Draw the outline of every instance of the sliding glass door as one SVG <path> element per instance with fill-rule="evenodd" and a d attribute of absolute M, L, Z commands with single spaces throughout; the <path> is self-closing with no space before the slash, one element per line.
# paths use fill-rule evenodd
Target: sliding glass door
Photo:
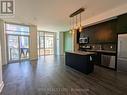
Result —
<path fill-rule="evenodd" d="M 44 36 L 40 36 L 39 38 L 39 42 L 40 46 L 39 51 L 40 55 L 42 55 L 42 57 L 45 53 L 44 40 Z"/>
<path fill-rule="evenodd" d="M 9 24 L 7 23 L 6 22 L 5 27 L 7 42 L 7 47 L 8 63 L 10 63 L 15 62 L 26 59 L 29 59 L 29 27 L 27 26 L 13 24 Z"/>
<path fill-rule="evenodd" d="M 8 41 L 7 39 L 8 45 L 8 60 L 11 61 L 15 61 L 20 59 L 19 51 L 20 53 L 19 48 L 19 37 L 17 36 L 12 35 L 8 35 Z"/>
<path fill-rule="evenodd" d="M 54 33 L 46 32 L 38 32 L 38 53 L 40 56 L 49 55 L 53 55 L 54 53 Z"/>
<path fill-rule="evenodd" d="M 28 36 L 24 36 L 14 35 L 10 34 L 12 35 L 7 35 L 7 39 L 8 53 L 8 62 L 13 62 L 25 59 L 28 59 L 29 57 L 29 37 Z"/>
<path fill-rule="evenodd" d="M 21 60 L 26 59 L 30 58 L 29 57 L 29 36 L 19 36 L 20 40 L 19 38 L 20 48 L 20 58 Z"/>
<path fill-rule="evenodd" d="M 53 36 L 45 36 L 45 55 L 49 55 L 54 54 L 54 40 Z"/>

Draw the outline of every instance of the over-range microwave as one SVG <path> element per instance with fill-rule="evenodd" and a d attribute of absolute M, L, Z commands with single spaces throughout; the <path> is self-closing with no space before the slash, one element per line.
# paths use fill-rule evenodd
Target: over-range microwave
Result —
<path fill-rule="evenodd" d="M 79 43 L 80 43 L 83 44 L 81 43 L 87 44 L 89 42 L 89 38 L 87 37 L 83 37 L 79 39 Z"/>

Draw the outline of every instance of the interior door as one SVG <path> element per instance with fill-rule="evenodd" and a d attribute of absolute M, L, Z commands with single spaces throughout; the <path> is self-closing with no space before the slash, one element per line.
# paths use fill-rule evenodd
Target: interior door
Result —
<path fill-rule="evenodd" d="M 8 44 L 8 60 L 9 62 L 12 61 L 10 62 L 15 61 L 20 59 L 19 52 L 19 37 L 15 35 L 8 35 L 8 40 L 7 38 L 8 42 L 7 40 Z"/>

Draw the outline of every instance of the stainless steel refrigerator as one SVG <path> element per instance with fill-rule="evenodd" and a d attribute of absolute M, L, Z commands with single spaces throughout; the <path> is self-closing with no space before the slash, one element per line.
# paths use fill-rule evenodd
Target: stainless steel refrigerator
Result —
<path fill-rule="evenodd" d="M 117 54 L 118 52 L 117 57 L 117 70 L 120 71 L 127 71 L 127 34 L 119 34 L 118 37 L 118 49 Z"/>

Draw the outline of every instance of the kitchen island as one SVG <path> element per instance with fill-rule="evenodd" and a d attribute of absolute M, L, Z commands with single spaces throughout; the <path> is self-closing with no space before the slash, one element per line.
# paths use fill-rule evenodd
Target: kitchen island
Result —
<path fill-rule="evenodd" d="M 86 74 L 92 73 L 94 70 L 94 60 L 95 52 L 85 52 L 78 51 L 74 52 L 66 52 L 65 55 L 65 64 L 68 66 L 72 67 L 72 68 L 77 70 Z"/>

